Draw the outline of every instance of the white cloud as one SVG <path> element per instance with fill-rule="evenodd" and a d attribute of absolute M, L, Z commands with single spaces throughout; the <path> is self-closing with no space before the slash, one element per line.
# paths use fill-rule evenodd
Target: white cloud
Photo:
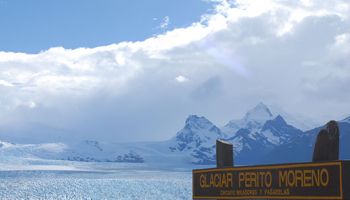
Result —
<path fill-rule="evenodd" d="M 221 1 L 213 15 L 203 15 L 201 22 L 195 22 L 189 27 L 170 30 L 164 33 L 139 42 L 126 42 L 93 48 L 66 49 L 57 47 L 35 54 L 0 52 L 0 125 L 3 130 L 0 137 L 19 138 L 40 138 L 49 134 L 51 138 L 71 137 L 88 138 L 101 137 L 102 139 L 119 141 L 165 139 L 171 137 L 181 127 L 186 116 L 193 113 L 206 116 L 219 125 L 230 119 L 240 116 L 248 108 L 261 101 L 281 107 L 290 112 L 312 118 L 320 122 L 350 114 L 348 103 L 350 99 L 350 92 L 348 88 L 350 84 L 350 40 L 349 3 L 344 1 L 259 1 L 237 0 L 234 5 L 228 1 Z"/>
<path fill-rule="evenodd" d="M 163 19 L 163 20 L 160 25 L 160 28 L 163 29 L 167 29 L 170 23 L 170 19 L 169 16 L 165 16 Z"/>
<path fill-rule="evenodd" d="M 175 78 L 178 82 L 183 83 L 183 82 L 187 82 L 189 79 L 181 75 L 180 75 Z"/>
<path fill-rule="evenodd" d="M 29 109 L 30 108 L 35 108 L 36 107 L 36 103 L 32 101 L 28 102 Z"/>
<path fill-rule="evenodd" d="M 14 85 L 13 84 L 9 82 L 4 80 L 0 80 L 0 86 L 13 87 Z"/>

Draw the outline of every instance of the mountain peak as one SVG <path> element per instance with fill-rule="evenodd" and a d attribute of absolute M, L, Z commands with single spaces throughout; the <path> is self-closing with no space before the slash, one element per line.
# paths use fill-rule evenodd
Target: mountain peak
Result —
<path fill-rule="evenodd" d="M 286 123 L 285 119 L 280 115 L 277 116 L 277 117 L 273 119 L 266 122 L 261 130 L 261 134 L 265 137 L 266 137 L 268 141 L 274 145 L 280 145 L 292 140 L 294 138 L 302 133 L 302 131 Z"/>
<path fill-rule="evenodd" d="M 266 123 L 264 125 L 262 129 L 263 131 L 268 128 L 273 127 L 280 127 L 289 126 L 282 116 L 280 115 L 279 115 L 273 119 L 266 121 Z"/>
<path fill-rule="evenodd" d="M 227 137 L 223 132 L 210 121 L 204 117 L 200 117 L 196 115 L 190 115 L 186 120 L 184 128 L 180 130 L 172 140 L 173 144 L 169 149 L 173 152 L 177 151 L 180 152 L 184 151 L 187 152 L 194 158 L 193 163 L 202 163 L 211 164 L 215 163 L 215 139 L 223 139 Z"/>
<path fill-rule="evenodd" d="M 280 115 L 278 115 L 275 119 L 271 120 L 274 121 L 279 124 L 287 124 L 283 117 Z"/>
<path fill-rule="evenodd" d="M 272 115 L 272 114 L 270 110 L 267 105 L 262 102 L 261 102 L 255 106 L 252 110 L 257 111 L 262 111 L 267 112 L 271 117 Z"/>
<path fill-rule="evenodd" d="M 270 110 L 264 103 L 261 102 L 258 104 L 252 109 L 247 112 L 244 118 L 246 120 L 251 121 L 251 120 L 259 122 L 264 122 L 268 120 L 272 119 L 273 115 Z"/>
<path fill-rule="evenodd" d="M 198 115 L 189 115 L 186 120 L 186 123 L 193 121 L 199 120 L 201 117 L 197 116 Z M 205 117 L 202 117 L 202 119 L 203 118 Z"/>
<path fill-rule="evenodd" d="M 251 130 L 256 129 L 260 129 L 266 121 L 271 120 L 272 120 L 274 116 L 273 115 L 270 110 L 264 103 L 261 102 L 258 104 L 253 108 L 248 111 L 243 118 L 244 119 L 236 120 L 232 120 L 227 123 L 222 129 L 224 133 L 228 134 L 232 134 L 239 130 L 241 128 L 245 128 Z"/>
<path fill-rule="evenodd" d="M 196 115 L 189 115 L 186 120 L 185 123 L 186 125 L 193 126 L 202 126 L 200 127 L 207 125 L 211 126 L 213 125 L 212 122 L 211 122 L 206 118 L 202 116 L 203 117 L 200 117 Z"/>
<path fill-rule="evenodd" d="M 254 107 L 257 108 L 268 109 L 268 106 L 262 102 L 260 102 Z"/>

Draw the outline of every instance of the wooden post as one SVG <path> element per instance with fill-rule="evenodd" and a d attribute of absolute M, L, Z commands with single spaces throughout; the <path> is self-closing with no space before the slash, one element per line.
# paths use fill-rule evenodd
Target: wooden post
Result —
<path fill-rule="evenodd" d="M 339 158 L 339 129 L 338 125 L 336 121 L 332 120 L 326 124 L 326 129 L 322 129 L 318 134 L 314 148 L 313 157 L 313 162 L 324 161 L 338 160 Z"/>
<path fill-rule="evenodd" d="M 219 168 L 232 167 L 234 162 L 233 161 L 233 146 L 232 144 L 222 140 L 216 140 L 216 152 L 217 168 Z"/>

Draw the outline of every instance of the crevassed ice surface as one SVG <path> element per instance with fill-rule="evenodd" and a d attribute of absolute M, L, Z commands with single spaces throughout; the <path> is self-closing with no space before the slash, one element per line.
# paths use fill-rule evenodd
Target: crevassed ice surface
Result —
<path fill-rule="evenodd" d="M 150 199 L 191 199 L 192 192 L 191 179 L 191 172 L 158 171 L 150 170 L 124 170 L 109 172 L 88 172 L 66 171 L 45 171 L 40 170 L 36 171 L 0 171 L 0 199 L 4 200 L 7 199 L 11 200 L 20 199 L 87 199 Z"/>

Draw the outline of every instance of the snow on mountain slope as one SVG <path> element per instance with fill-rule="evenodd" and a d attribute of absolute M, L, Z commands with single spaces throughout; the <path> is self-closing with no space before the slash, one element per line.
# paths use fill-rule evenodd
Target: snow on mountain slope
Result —
<path fill-rule="evenodd" d="M 132 150 L 137 148 L 135 147 L 130 149 L 120 144 L 102 142 L 91 140 L 87 140 L 77 143 L 71 143 L 69 148 L 64 152 L 58 155 L 60 159 L 64 159 L 78 161 L 84 161 L 89 162 L 93 161 L 98 162 L 122 162 L 139 163 L 143 163 L 144 159 L 135 151 Z"/>
<path fill-rule="evenodd" d="M 261 127 L 256 126 L 252 128 L 249 125 L 248 127 L 239 129 L 233 136 L 227 139 L 233 144 L 236 159 L 239 164 L 252 164 L 258 162 L 259 158 L 263 156 L 275 148 L 288 142 L 292 140 L 303 133 L 302 131 L 292 126 L 287 124 L 285 120 L 279 114 L 277 117 L 271 120 L 267 120 Z"/>
<path fill-rule="evenodd" d="M 253 129 L 253 128 L 257 129 L 257 130 L 261 128 L 264 123 L 269 120 L 273 119 L 279 115 L 282 116 L 285 121 L 289 124 L 303 131 L 309 130 L 320 125 L 320 124 L 310 119 L 301 116 L 297 116 L 297 117 L 286 112 L 282 109 L 275 106 L 268 106 L 261 102 L 253 108 L 247 112 L 243 118 L 239 120 L 231 120 L 223 127 L 221 129 L 225 134 L 231 135 L 236 132 L 241 128 Z"/>
<path fill-rule="evenodd" d="M 281 115 L 274 113 L 263 103 L 260 103 L 247 112 L 243 118 L 239 120 L 232 120 L 222 128 L 223 132 L 229 135 L 228 140 L 233 143 L 236 160 L 241 164 L 248 164 L 257 162 L 259 157 L 263 156 L 270 151 L 278 146 L 283 145 L 299 135 L 302 134 L 302 131 L 286 122 L 286 120 Z"/>
<path fill-rule="evenodd" d="M 227 138 L 227 135 L 223 133 L 220 129 L 207 119 L 204 117 L 199 117 L 195 115 L 190 115 L 186 120 L 184 128 L 179 131 L 174 138 L 169 141 L 173 144 L 168 148 L 173 152 L 185 152 L 183 153 L 189 155 L 193 158 L 191 162 L 198 164 L 213 164 L 216 162 L 215 153 L 215 147 L 216 139 L 222 139 Z"/>
<path fill-rule="evenodd" d="M 218 138 L 224 138 L 227 136 L 218 128 L 214 124 L 204 117 L 199 117 L 195 115 L 190 115 L 186 120 L 184 128 L 179 131 L 173 140 L 175 140 L 177 145 L 175 149 L 180 151 L 187 150 L 191 149 L 195 147 L 203 146 L 207 147 L 212 146 L 213 142 Z"/>
<path fill-rule="evenodd" d="M 7 148 L 13 146 L 13 144 L 11 143 L 5 142 L 0 140 L 0 148 Z"/>
<path fill-rule="evenodd" d="M 286 123 L 286 122 L 282 116 L 278 115 L 275 119 L 272 120 L 268 120 L 264 125 L 261 130 L 262 135 L 266 137 L 269 142 L 274 145 L 281 145 L 291 141 L 293 139 L 298 136 L 302 134 L 302 131 Z"/>
<path fill-rule="evenodd" d="M 227 137 L 223 132 L 210 121 L 204 117 L 199 117 L 195 115 L 190 115 L 185 122 L 185 126 L 170 140 L 162 142 L 146 142 L 124 143 L 115 143 L 87 140 L 74 143 L 69 141 L 65 150 L 54 155 L 50 158 L 76 161 L 95 162 L 117 162 L 140 163 L 146 163 L 149 165 L 167 166 L 165 165 L 181 166 L 195 163 L 196 164 L 215 164 L 215 142 L 218 138 L 222 139 Z"/>
<path fill-rule="evenodd" d="M 112 143 L 87 140 L 85 141 L 75 143 L 69 142 L 66 144 L 57 143 L 41 144 L 15 144 L 4 142 L 0 142 L 0 169 L 14 169 L 18 167 L 28 169 L 24 166 L 34 165 L 36 169 L 42 165 L 55 165 L 54 168 L 62 169 L 62 167 L 52 163 L 69 161 L 74 162 L 78 161 L 89 162 L 127 163 L 141 164 L 145 167 L 156 168 L 187 168 L 192 167 L 191 158 L 181 153 L 171 153 L 169 148 L 170 144 L 169 141 L 165 142 L 133 143 Z"/>
<path fill-rule="evenodd" d="M 160 165 L 165 164 L 182 166 L 180 165 L 195 164 L 213 164 L 216 162 L 215 157 L 215 143 L 216 139 L 228 138 L 218 127 L 204 117 L 199 117 L 195 115 L 190 115 L 185 122 L 185 126 L 170 140 L 162 142 L 152 142 L 144 143 L 140 142 L 136 143 L 113 143 L 93 141 L 85 141 L 74 144 L 70 144 L 67 150 L 57 155 L 57 159 L 64 159 L 82 161 L 124 162 L 146 163 L 151 165 L 155 164 Z M 163 163 L 165 159 L 167 162 Z"/>
<path fill-rule="evenodd" d="M 340 121 L 341 122 L 350 123 L 350 116 Z"/>
<path fill-rule="evenodd" d="M 260 129 L 267 120 L 270 120 L 274 118 L 274 116 L 266 105 L 262 103 L 260 103 L 257 105 L 252 109 L 248 111 L 242 119 L 238 120 L 232 120 L 225 125 L 222 129 L 222 131 L 228 135 L 231 135 L 238 131 L 241 128 L 243 128 L 251 130 L 256 130 Z"/>
<path fill-rule="evenodd" d="M 268 154 L 264 157 L 262 157 L 261 162 L 264 163 L 271 163 L 294 162 L 308 162 L 312 160 L 313 147 L 316 141 L 316 138 L 320 130 L 324 128 L 324 125 L 319 127 L 315 128 L 301 134 L 292 140 L 282 145 L 275 148 Z M 350 117 L 345 119 L 337 122 L 339 126 L 340 132 L 340 159 L 350 159 L 350 145 L 347 144 L 350 140 Z"/>
<path fill-rule="evenodd" d="M 3 155 L 11 156 L 26 157 L 30 157 L 35 156 L 43 158 L 51 158 L 59 153 L 60 153 L 66 150 L 68 146 L 62 143 L 54 143 L 34 144 L 15 144 L 1 141 L 0 144 L 0 154 Z"/>
<path fill-rule="evenodd" d="M 61 143 L 33 144 L 17 144 L 1 141 L 0 142 L 0 171 L 15 170 L 72 170 L 76 168 L 70 166 L 64 165 L 59 161 L 55 160 L 48 160 L 50 159 L 54 159 L 57 154 L 63 151 L 67 146 Z"/>
<path fill-rule="evenodd" d="M 261 124 L 273 118 L 273 115 L 270 110 L 265 104 L 261 102 L 255 107 L 251 110 L 247 112 L 243 119 L 245 120 L 243 121 L 255 121 Z"/>
<path fill-rule="evenodd" d="M 243 129 L 239 129 L 233 137 L 226 139 L 229 141 L 233 144 L 236 155 L 238 155 L 241 153 L 250 151 L 255 150 L 253 149 L 257 147 L 257 145 L 261 146 L 265 146 L 269 145 L 267 138 L 260 134 L 255 134 L 252 138 L 251 132 L 247 129 L 241 128 Z"/>

